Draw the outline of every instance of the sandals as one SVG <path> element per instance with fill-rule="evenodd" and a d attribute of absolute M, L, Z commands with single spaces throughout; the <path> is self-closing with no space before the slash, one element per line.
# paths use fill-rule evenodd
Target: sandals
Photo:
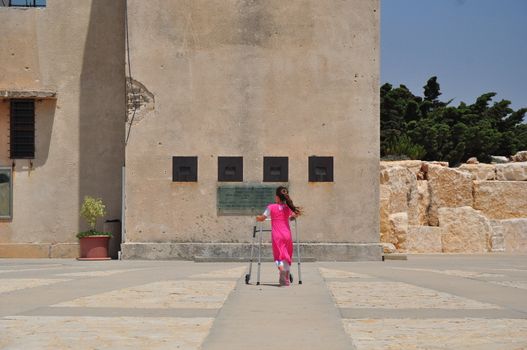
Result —
<path fill-rule="evenodd" d="M 286 286 L 288 281 L 286 281 L 287 271 L 283 270 L 280 270 L 279 281 L 279 285 L 282 286 Z"/>

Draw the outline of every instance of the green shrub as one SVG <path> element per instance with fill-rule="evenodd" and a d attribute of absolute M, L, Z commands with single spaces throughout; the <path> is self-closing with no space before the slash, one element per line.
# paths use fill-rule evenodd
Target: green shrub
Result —
<path fill-rule="evenodd" d="M 426 151 L 424 147 L 420 145 L 414 144 L 411 140 L 407 135 L 401 135 L 388 144 L 387 148 L 385 150 L 385 157 L 390 158 L 399 158 L 403 159 L 405 156 L 409 158 L 414 160 L 418 160 L 423 159 L 426 154 Z"/>
<path fill-rule="evenodd" d="M 90 230 L 78 233 L 77 238 L 97 235 L 112 236 L 111 233 L 104 232 L 100 232 L 96 230 L 97 218 L 106 216 L 106 211 L 105 206 L 102 199 L 94 198 L 89 196 L 85 196 L 83 203 L 81 207 L 80 214 L 86 221 L 90 227 Z"/>

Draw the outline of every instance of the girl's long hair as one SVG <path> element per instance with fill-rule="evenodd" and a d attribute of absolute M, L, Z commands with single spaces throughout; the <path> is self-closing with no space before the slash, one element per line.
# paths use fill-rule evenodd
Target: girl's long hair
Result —
<path fill-rule="evenodd" d="M 302 210 L 300 207 L 295 206 L 289 195 L 288 189 L 287 188 L 283 186 L 279 186 L 276 190 L 276 196 L 278 196 L 281 201 L 286 203 L 286 205 L 296 214 L 301 216 Z"/>

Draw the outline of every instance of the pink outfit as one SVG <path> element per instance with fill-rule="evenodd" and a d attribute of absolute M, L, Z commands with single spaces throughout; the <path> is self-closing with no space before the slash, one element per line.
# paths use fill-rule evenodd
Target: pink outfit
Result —
<path fill-rule="evenodd" d="M 271 219 L 272 233 L 272 245 L 274 260 L 277 261 L 283 261 L 291 265 L 293 253 L 293 244 L 291 232 L 289 224 L 289 218 L 293 213 L 287 205 L 283 204 L 270 204 L 268 207 L 269 214 Z"/>

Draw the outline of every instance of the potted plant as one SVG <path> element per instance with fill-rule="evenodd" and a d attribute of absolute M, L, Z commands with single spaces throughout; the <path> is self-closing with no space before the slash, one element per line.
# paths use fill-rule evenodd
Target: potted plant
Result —
<path fill-rule="evenodd" d="M 80 258 L 77 260 L 109 260 L 108 251 L 108 243 L 112 234 L 107 232 L 100 232 L 95 229 L 98 217 L 104 217 L 106 213 L 105 206 L 101 199 L 97 199 L 89 196 L 86 196 L 81 207 L 80 214 L 87 222 L 90 227 L 90 230 L 76 234 L 80 244 Z"/>

